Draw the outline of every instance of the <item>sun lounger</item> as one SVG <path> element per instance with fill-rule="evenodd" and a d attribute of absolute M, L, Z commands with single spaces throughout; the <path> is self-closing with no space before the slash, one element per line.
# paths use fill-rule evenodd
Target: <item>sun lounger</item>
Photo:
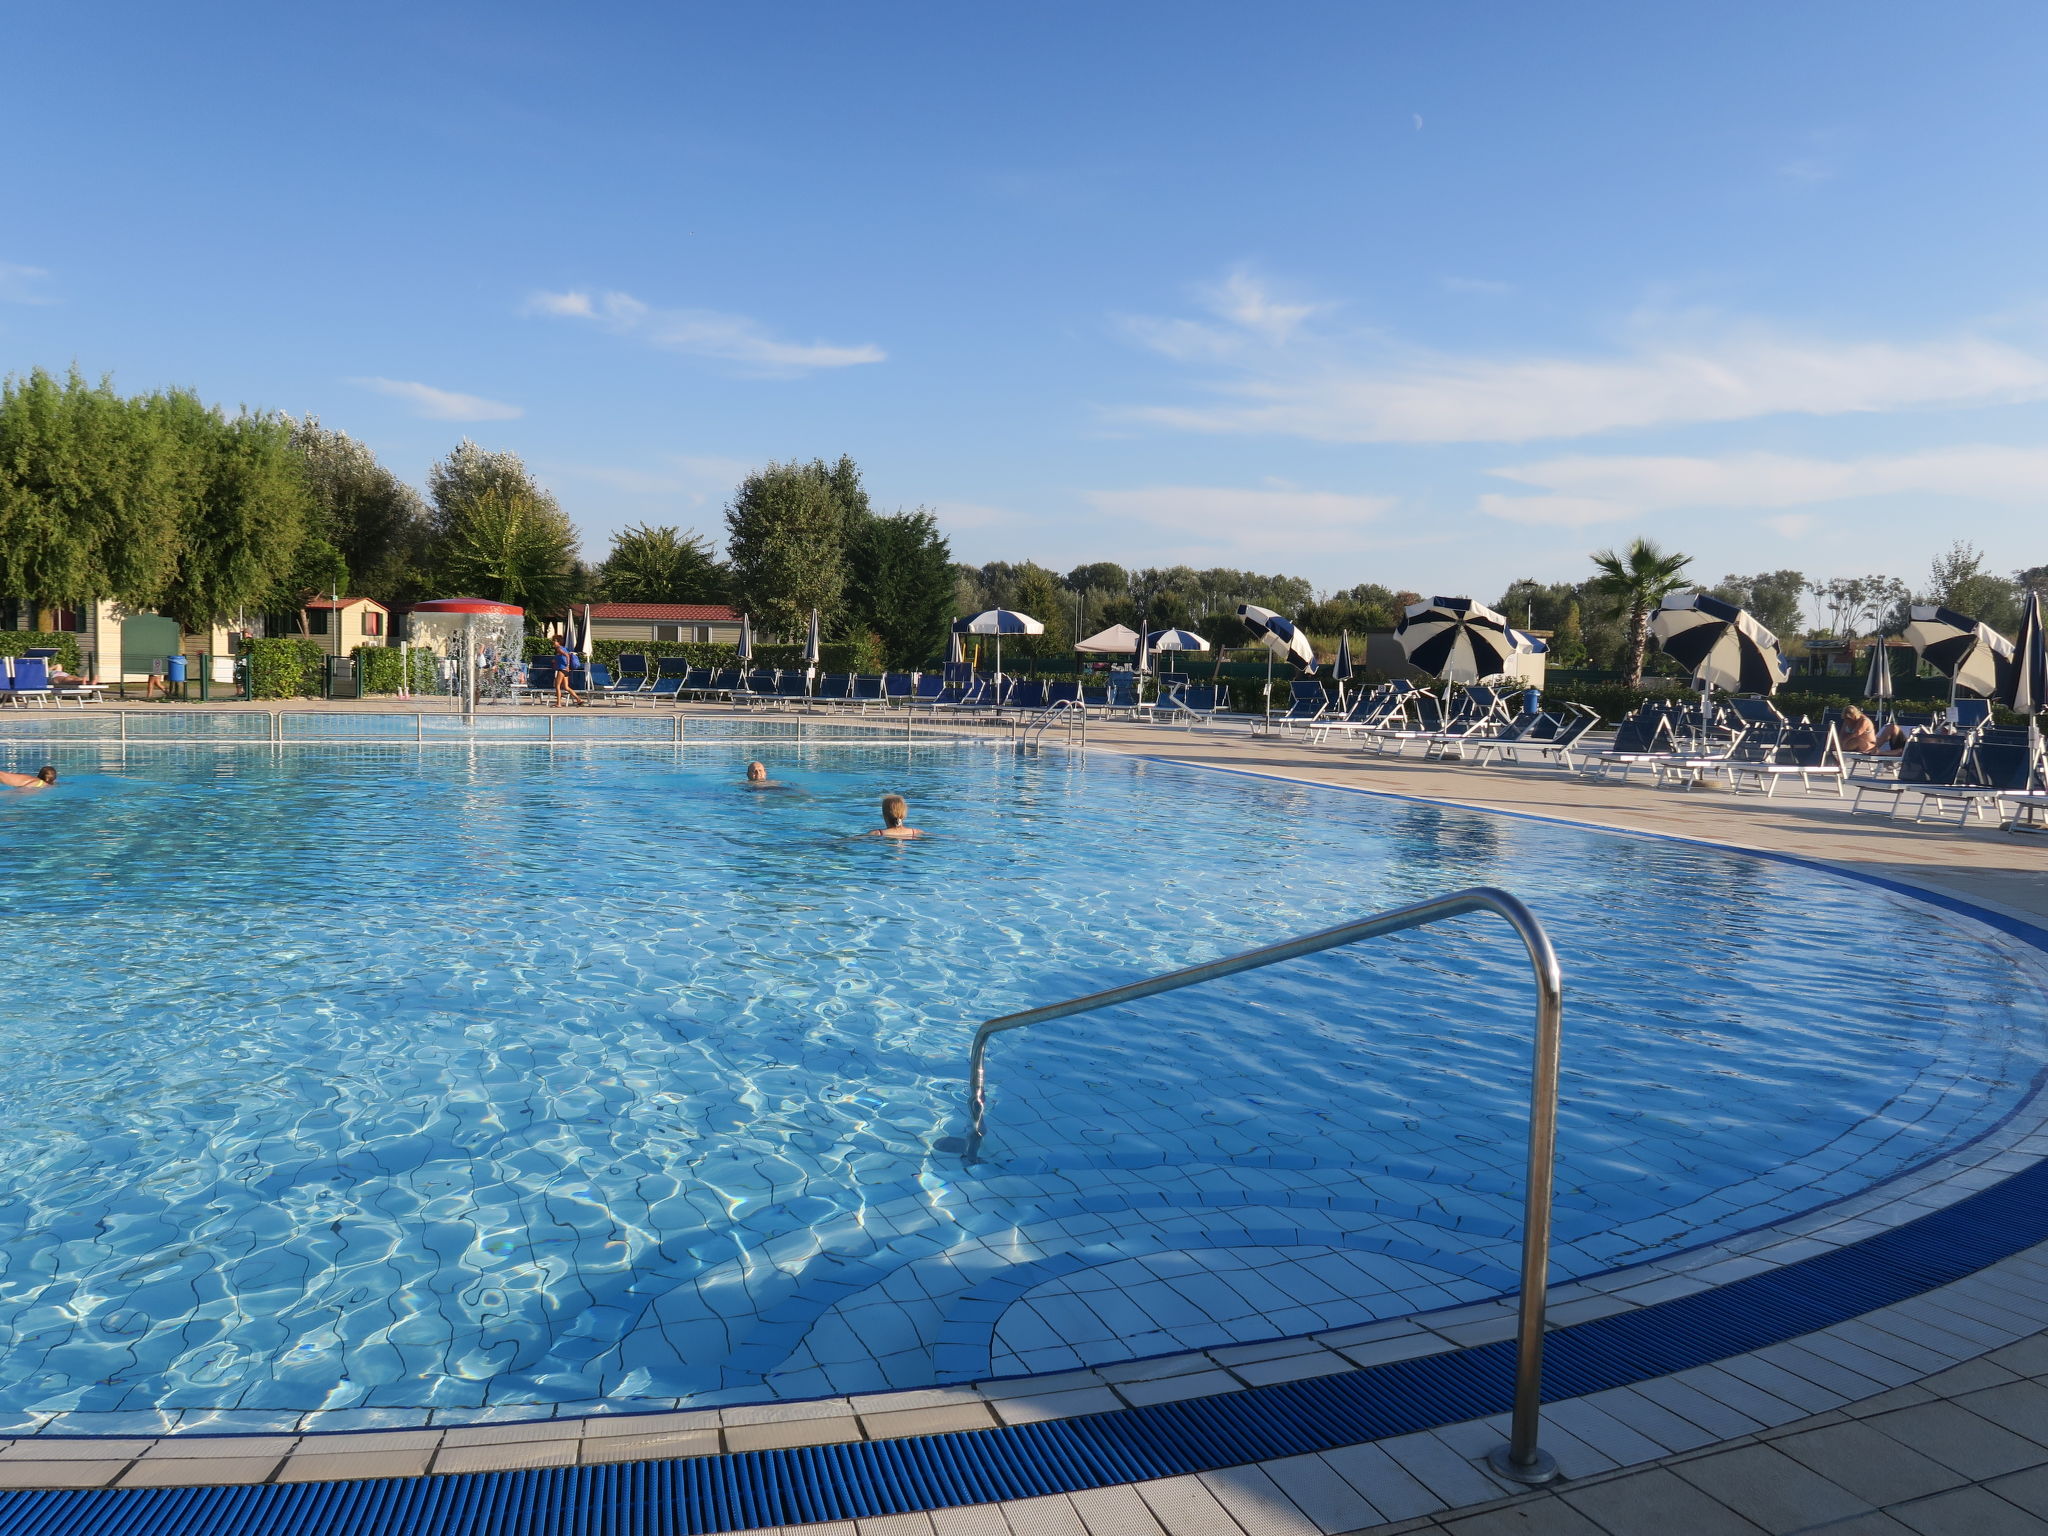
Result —
<path fill-rule="evenodd" d="M 665 657 L 657 660 L 657 673 L 651 686 L 636 693 L 634 698 L 651 703 L 676 702 L 691 672 L 688 662 L 682 658 Z"/>
<path fill-rule="evenodd" d="M 912 674 L 905 672 L 884 673 L 882 680 L 882 700 L 887 704 L 909 703 L 914 696 L 917 678 Z"/>
<path fill-rule="evenodd" d="M 1645 709 L 1620 721 L 1613 742 L 1604 750 L 1586 754 L 1581 772 L 1585 777 L 1605 779 L 1614 774 L 1624 778 L 1639 768 L 1655 774 L 1659 761 L 1676 755 L 1669 714 L 1661 710 Z"/>
<path fill-rule="evenodd" d="M 1943 785 L 1930 784 L 1919 788 L 1920 803 L 1914 819 L 1920 821 L 1931 815 L 1937 819 L 1953 811 L 1960 826 L 1968 823 L 1980 813 L 1995 813 L 2008 801 L 2021 808 L 2040 802 L 2042 789 L 2041 764 L 2027 741 L 1986 743 L 1979 741 L 1969 748 L 1965 760 L 1966 781 Z"/>
<path fill-rule="evenodd" d="M 1850 808 L 1852 814 L 1864 811 L 1866 799 L 1874 799 L 1890 816 L 1896 818 L 1909 795 L 1924 803 L 1928 789 L 1957 785 L 1968 777 L 1968 738 L 1954 734 L 1935 735 L 1922 733 L 1910 737 L 1901 753 L 1895 778 L 1849 781 L 1856 792 Z"/>
<path fill-rule="evenodd" d="M 1290 686 L 1290 703 L 1286 713 L 1268 718 L 1254 726 L 1254 733 L 1288 733 L 1307 728 L 1324 716 L 1329 706 L 1329 697 L 1319 681 L 1294 681 Z"/>
<path fill-rule="evenodd" d="M 910 702 L 917 705 L 935 704 L 946 695 L 947 683 L 941 673 L 920 673 L 915 680 L 915 690 Z"/>
<path fill-rule="evenodd" d="M 1048 704 L 1046 681 L 1039 679 L 1026 679 L 1015 683 L 1006 702 L 1008 708 L 1030 711 L 1037 711 L 1046 708 Z"/>
<path fill-rule="evenodd" d="M 1427 743 L 1444 730 L 1446 723 L 1442 705 L 1435 695 L 1423 690 L 1418 690 L 1398 700 L 1398 708 L 1385 725 L 1365 728 L 1363 745 L 1381 754 L 1403 755 L 1409 742 Z"/>
<path fill-rule="evenodd" d="M 1401 694 L 1389 686 L 1359 694 L 1342 716 L 1332 716 L 1327 714 L 1309 727 L 1308 738 L 1312 744 L 1385 726 L 1392 722 L 1399 711 Z"/>
<path fill-rule="evenodd" d="M 1599 714 L 1588 706 L 1567 702 L 1564 716 L 1556 722 L 1554 730 L 1545 735 L 1540 725 L 1533 732 L 1519 740 L 1492 739 L 1475 744 L 1473 761 L 1480 762 L 1495 760 L 1516 764 L 1525 760 L 1556 762 L 1569 771 L 1576 771 L 1576 758 L 1585 754 L 1579 742 L 1599 724 Z"/>
<path fill-rule="evenodd" d="M 1489 730 L 1471 729 L 1454 731 L 1449 728 L 1426 746 L 1425 756 L 1445 760 L 1465 760 L 1468 749 L 1473 753 L 1472 761 L 1480 761 L 1486 749 L 1498 746 L 1511 746 L 1523 741 L 1536 739 L 1546 725 L 1554 736 L 1557 724 L 1553 716 L 1540 712 L 1518 714 Z"/>

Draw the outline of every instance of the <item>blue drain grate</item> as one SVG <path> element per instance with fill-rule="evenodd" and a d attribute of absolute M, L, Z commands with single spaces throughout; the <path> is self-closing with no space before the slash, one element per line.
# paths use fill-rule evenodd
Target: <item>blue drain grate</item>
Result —
<path fill-rule="evenodd" d="M 679 1536 L 849 1519 L 1014 1499 L 1177 1475 L 1328 1449 L 1503 1412 L 1510 1395 L 1514 1349 L 1503 1342 L 1330 1376 L 1186 1401 L 1015 1427 L 892 1440 L 594 1467 L 372 1481 L 163 1490 L 0 1493 L 0 1534 L 19 1536 Z M 2048 1238 L 2048 1164 L 2043 1162 L 1952 1205 L 1852 1245 L 1678 1300 L 1557 1330 L 1546 1347 L 1546 1398 L 1555 1400 L 1622 1386 L 1762 1348 L 1934 1289 Z"/>

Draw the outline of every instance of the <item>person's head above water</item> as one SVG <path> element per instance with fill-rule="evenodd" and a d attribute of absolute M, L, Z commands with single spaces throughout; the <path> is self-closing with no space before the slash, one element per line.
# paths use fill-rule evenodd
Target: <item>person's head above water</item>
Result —
<path fill-rule="evenodd" d="M 767 780 L 768 774 L 764 764 L 758 761 L 747 764 L 746 777 L 750 782 L 759 782 Z"/>
<path fill-rule="evenodd" d="M 57 780 L 58 774 L 56 768 L 51 765 L 44 765 L 35 776 L 47 784 L 54 784 Z"/>
<path fill-rule="evenodd" d="M 892 829 L 902 826 L 907 816 L 907 803 L 902 795 L 891 793 L 882 798 L 880 809 L 885 826 Z"/>

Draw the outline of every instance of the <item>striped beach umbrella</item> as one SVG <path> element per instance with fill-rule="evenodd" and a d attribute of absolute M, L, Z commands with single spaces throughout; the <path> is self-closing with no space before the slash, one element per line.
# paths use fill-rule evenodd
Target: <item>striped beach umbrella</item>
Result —
<path fill-rule="evenodd" d="M 1317 666 L 1313 646 L 1292 621 L 1273 611 L 1257 605 L 1244 604 L 1238 606 L 1236 613 L 1267 651 L 1267 671 L 1263 689 L 1267 713 L 1270 718 L 1273 661 L 1276 656 L 1285 658 L 1311 676 Z"/>
<path fill-rule="evenodd" d="M 1664 651 L 1685 668 L 1704 693 L 1716 688 L 1733 693 L 1772 693 L 1790 676 L 1790 668 L 1779 648 L 1777 637 L 1746 611 L 1702 590 L 1671 594 L 1650 620 L 1649 631 Z"/>
<path fill-rule="evenodd" d="M 2044 636 L 2041 594 L 2036 588 L 2027 592 L 2020 628 L 2014 647 L 2015 652 L 2010 684 L 2000 695 L 2002 701 L 2014 711 L 2031 717 L 2048 708 L 2048 636 Z"/>
<path fill-rule="evenodd" d="M 996 643 L 995 677 L 999 686 L 1002 677 L 1001 656 L 1002 639 L 1006 635 L 1035 636 L 1044 634 L 1044 624 L 1032 616 L 996 607 L 956 621 L 954 628 L 957 634 L 994 635 Z"/>
<path fill-rule="evenodd" d="M 1514 630 L 1502 614 L 1468 597 L 1438 597 L 1407 606 L 1394 634 L 1411 664 L 1447 682 L 1471 684 L 1509 672 L 1514 656 L 1529 653 L 1529 638 Z"/>
<path fill-rule="evenodd" d="M 1151 652 L 1166 651 L 1184 652 L 1189 651 L 1207 651 L 1211 649 L 1209 642 L 1198 633 L 1182 629 L 1170 628 L 1152 632 L 1145 637 L 1144 645 Z"/>
<path fill-rule="evenodd" d="M 1916 605 L 1910 608 L 1903 635 L 1921 657 L 1950 679 L 1954 687 L 1985 698 L 2002 696 L 2008 690 L 2015 649 L 2005 637 L 1976 620 L 1945 607 Z"/>

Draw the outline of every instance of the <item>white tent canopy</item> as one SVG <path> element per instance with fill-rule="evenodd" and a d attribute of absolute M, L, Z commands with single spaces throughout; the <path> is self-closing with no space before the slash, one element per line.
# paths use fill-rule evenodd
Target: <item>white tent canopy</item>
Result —
<path fill-rule="evenodd" d="M 1140 637 L 1129 627 L 1119 624 L 1077 642 L 1075 649 L 1083 652 L 1128 654 L 1136 651 Z"/>

